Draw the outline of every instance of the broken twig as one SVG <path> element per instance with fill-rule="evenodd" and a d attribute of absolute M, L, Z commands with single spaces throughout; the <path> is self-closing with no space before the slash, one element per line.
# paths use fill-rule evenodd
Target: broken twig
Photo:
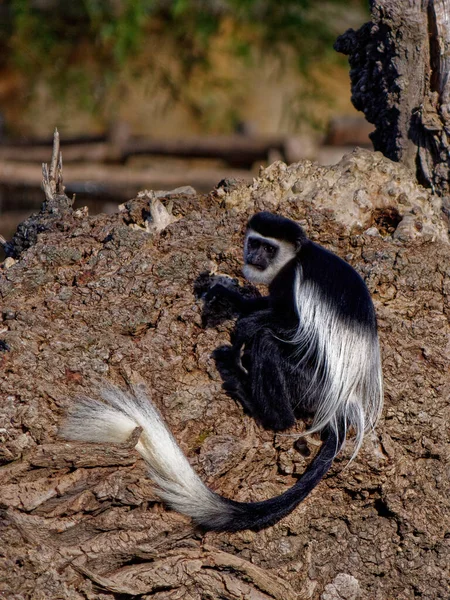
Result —
<path fill-rule="evenodd" d="M 60 150 L 60 139 L 58 130 L 55 128 L 53 143 L 52 157 L 50 167 L 50 171 L 46 163 L 42 163 L 42 168 L 43 178 L 42 185 L 46 198 L 48 202 L 52 201 L 56 195 L 64 195 L 64 189 L 62 171 L 62 156 Z"/>

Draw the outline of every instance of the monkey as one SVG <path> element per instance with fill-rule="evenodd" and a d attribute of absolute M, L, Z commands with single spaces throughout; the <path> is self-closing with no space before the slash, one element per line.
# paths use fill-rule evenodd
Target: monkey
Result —
<path fill-rule="evenodd" d="M 383 387 L 376 315 L 369 291 L 360 275 L 344 260 L 309 239 L 302 228 L 295 221 L 267 212 L 259 212 L 249 219 L 245 236 L 243 275 L 250 283 L 268 285 L 268 295 L 250 298 L 221 284 L 213 285 L 206 295 L 206 302 L 218 297 L 225 297 L 239 314 L 232 344 L 218 351 L 217 361 L 220 365 L 225 388 L 265 428 L 282 431 L 294 425 L 297 415 L 309 415 L 313 422 L 307 432 L 322 432 L 322 447 L 297 482 L 281 495 L 264 501 L 240 502 L 223 497 L 209 489 L 191 467 L 159 413 L 141 388 L 135 388 L 131 393 L 111 387 L 102 391 L 103 402 L 87 398 L 81 400 L 70 413 L 61 434 L 67 439 L 100 442 L 125 442 L 137 426 L 143 429 L 135 449 L 144 457 L 160 498 L 176 511 L 189 516 L 204 529 L 220 531 L 259 530 L 275 523 L 288 514 L 311 492 L 329 470 L 336 456 L 344 446 L 348 430 L 353 428 L 355 440 L 353 458 L 360 448 L 365 433 L 374 428 L 382 409 Z"/>

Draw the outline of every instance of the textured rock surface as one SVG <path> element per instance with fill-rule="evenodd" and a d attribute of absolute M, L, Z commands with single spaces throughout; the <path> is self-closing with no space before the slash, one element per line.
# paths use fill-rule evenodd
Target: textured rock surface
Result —
<path fill-rule="evenodd" d="M 448 453 L 450 409 L 450 249 L 438 201 L 414 183 L 406 170 L 375 154 L 360 151 L 328 169 L 307 162 L 289 167 L 276 163 L 248 188 L 228 181 L 206 198 L 184 193 L 170 196 L 171 212 L 178 219 L 158 234 L 145 224 L 150 212 L 148 194 L 126 204 L 118 214 L 90 217 L 82 211 L 47 216 L 42 212 L 38 239 L 15 260 L 0 265 L 0 461 L 0 592 L 3 598 L 107 599 L 134 596 L 159 600 L 217 598 L 263 600 L 369 598 L 374 600 L 447 599 L 450 586 Z M 210 270 L 240 278 L 242 235 L 247 216 L 260 209 L 276 210 L 303 223 L 310 236 L 349 261 L 363 275 L 373 295 L 379 319 L 386 391 L 384 415 L 375 435 L 368 438 L 355 461 L 340 456 L 332 472 L 300 507 L 278 524 L 259 533 L 201 534 L 188 520 L 157 503 L 143 465 L 130 446 L 103 446 L 66 443 L 57 438 L 57 429 L 69 405 L 105 378 L 121 385 L 143 380 L 199 474 L 218 492 L 240 500 L 261 499 L 279 493 L 294 483 L 293 473 L 301 473 L 308 459 L 294 449 L 295 438 L 263 431 L 224 394 L 210 353 L 228 340 L 234 322 L 205 323 L 202 303 L 193 292 L 198 275 Z M 421 220 L 422 227 L 404 225 L 408 215 Z"/>
<path fill-rule="evenodd" d="M 254 181 L 253 186 L 241 187 L 226 196 L 226 207 L 244 208 L 253 202 L 257 206 L 271 206 L 273 210 L 288 203 L 317 206 L 332 211 L 335 219 L 353 233 L 359 233 L 374 226 L 382 235 L 393 234 L 394 238 L 406 241 L 421 237 L 431 240 L 438 239 L 448 244 L 448 228 L 442 217 L 442 200 L 415 182 L 407 168 L 386 158 L 379 152 L 358 149 L 343 158 L 337 165 L 326 167 L 307 161 L 290 165 L 278 162 L 265 169 L 261 178 Z"/>

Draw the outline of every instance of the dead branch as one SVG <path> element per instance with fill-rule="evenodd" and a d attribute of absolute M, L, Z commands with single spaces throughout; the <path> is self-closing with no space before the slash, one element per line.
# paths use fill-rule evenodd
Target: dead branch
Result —
<path fill-rule="evenodd" d="M 42 185 L 47 201 L 52 202 L 56 195 L 63 195 L 64 191 L 62 171 L 62 157 L 60 149 L 60 139 L 58 130 L 55 127 L 52 155 L 50 170 L 45 162 L 42 165 L 42 170 L 43 178 Z"/>

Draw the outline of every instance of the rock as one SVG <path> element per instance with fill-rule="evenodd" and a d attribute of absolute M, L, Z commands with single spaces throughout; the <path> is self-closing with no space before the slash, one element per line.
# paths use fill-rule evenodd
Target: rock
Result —
<path fill-rule="evenodd" d="M 321 597 L 321 600 L 359 600 L 361 591 L 358 580 L 353 576 L 346 573 L 339 573 L 333 581 L 332 583 L 327 585 Z"/>
<path fill-rule="evenodd" d="M 226 206 L 238 210 L 258 208 L 261 198 L 270 197 L 270 208 L 275 210 L 286 203 L 310 204 L 331 211 L 335 219 L 348 230 L 361 233 L 373 226 L 377 227 L 381 235 L 391 235 L 395 231 L 386 231 L 391 226 L 393 209 L 397 215 L 395 226 L 400 228 L 398 235 L 403 240 L 411 240 L 419 237 L 431 240 L 436 239 L 448 244 L 448 228 L 442 217 L 442 201 L 414 181 L 410 172 L 402 165 L 391 161 L 378 152 L 357 149 L 342 158 L 339 163 L 330 167 L 325 167 L 309 161 L 304 161 L 287 166 L 282 162 L 275 163 L 263 171 L 251 186 L 237 188 L 226 197 Z"/>

